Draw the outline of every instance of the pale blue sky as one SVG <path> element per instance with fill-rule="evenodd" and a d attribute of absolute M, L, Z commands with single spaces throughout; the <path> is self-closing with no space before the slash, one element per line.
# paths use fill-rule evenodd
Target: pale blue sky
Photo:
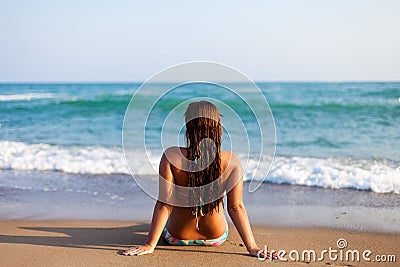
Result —
<path fill-rule="evenodd" d="M 378 0 L 341 0 L 211 1 L 14 1 L 0 0 L 0 81 L 141 81 L 164 68 L 187 61 L 200 60 L 214 61 L 230 65 L 242 71 L 254 80 L 270 81 L 317 80 L 400 80 L 400 1 Z"/>

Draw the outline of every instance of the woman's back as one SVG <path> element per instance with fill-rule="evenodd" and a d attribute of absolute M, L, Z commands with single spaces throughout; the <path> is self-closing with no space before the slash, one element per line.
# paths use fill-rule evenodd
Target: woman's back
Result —
<path fill-rule="evenodd" d="M 261 252 L 254 239 L 242 198 L 243 182 L 243 173 L 240 162 L 234 153 L 221 151 L 222 133 L 221 115 L 215 105 L 206 101 L 190 102 L 185 113 L 185 119 L 187 148 L 173 147 L 167 149 L 161 158 L 159 173 L 159 197 L 155 205 L 150 229 L 146 244 L 134 247 L 124 252 L 125 255 L 141 255 L 152 253 L 163 231 L 167 243 L 175 245 L 188 245 L 197 244 L 215 246 L 222 245 L 228 236 L 228 227 L 223 210 L 223 197 L 227 191 L 227 211 L 242 239 L 249 253 L 254 256 L 259 256 Z M 183 199 L 184 205 L 180 205 L 175 201 Z"/>
<path fill-rule="evenodd" d="M 223 209 L 223 203 L 219 202 L 219 209 L 214 210 L 213 214 L 209 214 L 199 217 L 199 230 L 196 229 L 196 218 L 192 213 L 192 207 L 180 207 L 174 206 L 174 207 L 170 216 L 168 226 L 168 231 L 174 236 L 181 239 L 211 239 L 216 238 L 222 235 L 226 228 L 226 221 Z M 168 164 L 170 164 L 170 170 L 173 177 L 173 182 L 179 186 L 187 186 L 188 182 L 188 174 L 184 167 L 183 167 L 187 158 L 187 148 L 170 147 L 166 152 L 168 156 Z M 232 152 L 221 151 L 221 173 L 220 184 L 227 180 L 229 175 L 229 172 L 228 166 L 231 160 Z M 231 168 L 232 164 L 229 167 Z"/>

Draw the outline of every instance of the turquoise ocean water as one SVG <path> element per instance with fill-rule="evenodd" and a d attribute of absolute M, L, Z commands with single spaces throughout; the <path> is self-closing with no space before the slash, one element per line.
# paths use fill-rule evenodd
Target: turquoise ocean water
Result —
<path fill-rule="evenodd" d="M 400 83 L 381 82 L 371 83 L 327 83 L 257 83 L 268 101 L 275 120 L 276 130 L 276 156 L 266 182 L 332 188 L 348 188 L 356 190 L 368 190 L 379 193 L 400 194 Z M 121 136 L 125 111 L 132 96 L 141 84 L 0 84 L 0 170 L 24 173 L 24 179 L 12 179 L 5 175 L 1 177 L 0 186 L 4 191 L 8 188 L 34 190 L 41 186 L 37 179 L 27 179 L 29 172 L 45 172 L 48 181 L 48 173 L 55 172 L 64 174 L 102 175 L 129 174 L 123 158 Z M 147 129 L 146 142 L 149 149 L 155 151 L 152 161 L 155 167 L 159 161 L 160 137 L 163 122 L 170 111 L 184 99 L 201 95 L 203 83 L 182 88 L 167 95 L 157 105 L 151 115 L 151 122 Z M 254 117 L 241 101 L 226 92 L 217 90 L 209 96 L 233 106 L 248 127 L 251 140 L 259 140 L 260 136 L 252 128 Z M 143 176 L 152 172 L 142 167 L 144 158 L 138 150 L 137 163 L 132 172 Z M 244 138 L 240 133 L 232 130 L 223 136 L 226 145 L 230 139 Z M 264 103 L 258 97 L 250 95 L 250 105 L 256 109 Z M 150 102 L 152 91 L 139 94 L 141 103 Z M 46 186 L 47 190 L 61 190 L 59 185 Z M 255 167 L 250 164 L 245 177 L 250 176 Z M 167 130 L 164 133 L 176 139 L 176 134 Z M 154 84 L 154 91 L 168 84 Z M 230 125 L 229 117 L 223 117 L 223 124 Z M 245 85 L 240 93 L 247 94 Z M 63 189 L 69 186 L 67 182 L 62 185 Z M 236 151 L 240 156 L 242 151 Z"/>

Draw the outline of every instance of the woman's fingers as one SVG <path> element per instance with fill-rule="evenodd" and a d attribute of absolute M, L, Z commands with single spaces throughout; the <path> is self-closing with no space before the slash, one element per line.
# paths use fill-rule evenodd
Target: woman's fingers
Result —
<path fill-rule="evenodd" d="M 147 248 L 146 246 L 135 246 L 123 252 L 123 255 L 129 256 L 136 255 L 143 255 L 151 253 L 155 250 L 151 248 Z"/>
<path fill-rule="evenodd" d="M 263 259 L 271 259 L 275 260 L 278 259 L 278 255 L 275 252 L 271 253 L 269 251 L 263 250 L 259 250 L 253 254 L 252 252 L 253 255 Z"/>
<path fill-rule="evenodd" d="M 139 250 L 136 250 L 132 251 L 128 251 L 123 254 L 129 256 L 135 255 L 141 251 Z"/>
<path fill-rule="evenodd" d="M 275 252 L 271 253 L 267 251 L 266 254 L 266 258 L 269 259 L 274 259 L 274 260 L 278 259 L 278 256 Z M 265 252 L 264 250 L 264 254 L 265 256 Z"/>
<path fill-rule="evenodd" d="M 138 251 L 140 250 L 140 247 L 136 246 L 134 247 L 133 247 L 123 252 L 124 255 L 133 255 Z"/>

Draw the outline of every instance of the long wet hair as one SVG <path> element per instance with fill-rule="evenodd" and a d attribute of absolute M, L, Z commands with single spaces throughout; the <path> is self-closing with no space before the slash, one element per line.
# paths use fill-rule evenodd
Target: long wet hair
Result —
<path fill-rule="evenodd" d="M 190 103 L 185 113 L 187 153 L 187 158 L 191 163 L 192 171 L 188 171 L 188 181 L 187 186 L 192 187 L 198 187 L 209 184 L 221 176 L 221 157 L 222 127 L 220 119 L 221 116 L 216 106 L 204 100 Z M 219 191 L 219 182 L 212 183 L 209 190 L 193 190 L 189 196 L 189 202 L 193 207 L 200 206 L 204 215 L 208 214 L 212 214 L 214 210 L 219 211 L 219 204 L 223 200 L 223 196 L 218 199 Z M 202 205 L 200 198 L 207 199 L 217 199 L 209 203 Z"/>

